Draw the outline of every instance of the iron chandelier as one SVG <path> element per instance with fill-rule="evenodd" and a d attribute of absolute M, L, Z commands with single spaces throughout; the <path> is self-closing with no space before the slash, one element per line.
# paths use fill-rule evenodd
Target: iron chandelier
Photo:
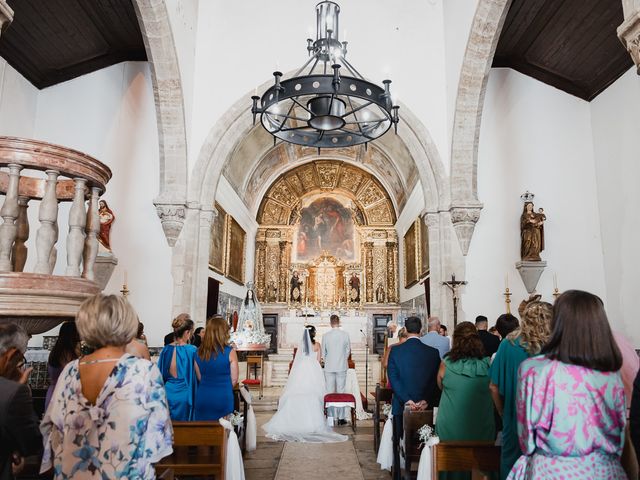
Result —
<path fill-rule="evenodd" d="M 291 78 L 283 80 L 281 71 L 274 72 L 274 84 L 260 97 L 256 95 L 252 96 L 252 110 L 254 125 L 258 114 L 264 128 L 274 137 L 274 145 L 277 139 L 295 144 L 317 148 L 337 148 L 365 144 L 382 136 L 393 125 L 397 134 L 398 106 L 393 104 L 390 91 L 391 80 L 383 80 L 383 88 L 368 81 L 347 61 L 347 42 L 339 39 L 339 19 L 340 7 L 332 1 L 324 1 L 316 4 L 316 40 L 307 39 L 307 50 L 310 58 Z M 343 64 L 349 75 L 340 75 Z"/>

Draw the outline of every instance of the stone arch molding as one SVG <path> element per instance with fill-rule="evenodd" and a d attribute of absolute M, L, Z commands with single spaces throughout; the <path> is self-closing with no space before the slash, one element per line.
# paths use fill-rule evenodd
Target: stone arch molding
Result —
<path fill-rule="evenodd" d="M 187 200 L 186 220 L 184 230 L 173 251 L 174 295 L 174 312 L 189 309 L 195 316 L 206 312 L 206 292 L 210 235 L 210 228 L 214 213 L 213 207 L 219 182 L 222 176 L 226 162 L 231 158 L 238 143 L 254 128 L 248 106 L 249 92 L 240 99 L 218 120 L 210 131 L 202 147 L 191 176 Z M 450 193 L 449 180 L 444 170 L 440 156 L 427 129 L 406 106 L 401 105 L 402 119 L 398 129 L 398 135 L 416 163 L 421 186 L 426 201 L 422 213 L 438 233 L 436 222 L 444 225 L 449 221 Z M 441 271 L 448 271 L 447 259 L 449 255 L 448 237 L 439 233 L 430 238 L 430 258 L 432 276 L 440 281 Z M 438 312 L 441 304 L 446 302 L 446 298 L 437 296 L 431 300 L 434 311 Z M 259 90 L 267 89 L 272 82 L 265 82 Z"/>
<path fill-rule="evenodd" d="M 166 6 L 164 0 L 134 0 L 133 3 L 141 30 L 151 70 L 158 128 L 160 165 L 159 166 L 160 180 L 159 195 L 153 200 L 168 243 L 173 248 L 179 236 L 186 218 L 186 202 L 188 183 L 188 166 L 184 100 L 179 67 L 173 36 Z"/>
<path fill-rule="evenodd" d="M 471 239 L 482 208 L 477 193 L 477 166 L 478 146 L 482 114 L 488 77 L 500 34 L 512 0 L 479 0 L 469 37 L 463 61 L 458 88 L 454 118 L 451 158 L 451 217 L 463 255 L 467 255 Z"/>

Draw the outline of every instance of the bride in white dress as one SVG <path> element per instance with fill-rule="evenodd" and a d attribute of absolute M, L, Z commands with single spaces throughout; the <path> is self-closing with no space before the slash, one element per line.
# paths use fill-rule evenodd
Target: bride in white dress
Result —
<path fill-rule="evenodd" d="M 269 422 L 263 426 L 268 437 L 275 440 L 293 442 L 313 442 L 318 443 L 347 441 L 348 437 L 333 432 L 332 428 L 327 426 L 324 414 L 325 379 L 320 363 L 320 345 L 313 340 L 308 328 L 315 334 L 315 327 L 308 327 L 304 330 L 302 339 L 297 351 L 287 383 L 279 402 L 278 410 Z"/>

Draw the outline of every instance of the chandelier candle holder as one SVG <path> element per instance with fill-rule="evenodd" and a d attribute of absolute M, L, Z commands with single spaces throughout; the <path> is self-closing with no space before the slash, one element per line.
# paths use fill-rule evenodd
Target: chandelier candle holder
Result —
<path fill-rule="evenodd" d="M 259 114 L 262 126 L 274 137 L 274 145 L 277 139 L 294 144 L 317 148 L 342 148 L 362 144 L 375 140 L 387 132 L 393 124 L 396 133 L 399 120 L 398 106 L 393 103 L 390 88 L 391 80 L 385 79 L 382 87 L 365 79 L 346 58 L 348 42 L 339 40 L 339 19 L 340 7 L 334 2 L 324 1 L 316 4 L 316 39 L 307 39 L 308 60 L 290 79 L 282 79 L 282 72 L 273 72 L 274 84 L 261 97 L 257 95 L 252 96 L 252 111 L 254 124 Z M 343 68 L 347 70 L 346 75 L 341 73 Z"/>

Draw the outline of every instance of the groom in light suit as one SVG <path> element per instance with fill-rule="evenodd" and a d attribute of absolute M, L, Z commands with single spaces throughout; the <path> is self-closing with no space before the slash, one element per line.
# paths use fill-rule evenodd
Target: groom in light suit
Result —
<path fill-rule="evenodd" d="M 340 320 L 338 316 L 334 314 L 330 317 L 331 330 L 322 336 L 322 355 L 324 359 L 324 371 L 326 383 L 326 388 L 328 393 L 344 393 L 348 366 L 348 359 L 351 349 L 349 334 L 340 329 Z M 329 416 L 339 419 L 339 424 L 345 424 L 347 416 L 347 408 L 341 408 L 337 409 L 332 407 L 328 413 Z"/>

